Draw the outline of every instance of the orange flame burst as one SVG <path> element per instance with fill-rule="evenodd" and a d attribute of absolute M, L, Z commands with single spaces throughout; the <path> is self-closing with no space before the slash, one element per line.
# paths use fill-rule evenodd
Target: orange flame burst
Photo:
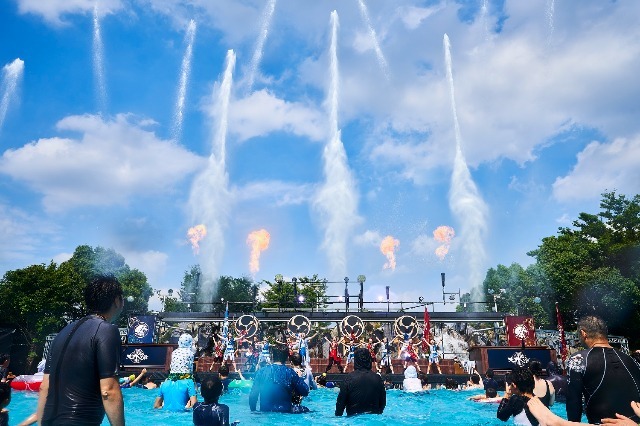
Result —
<path fill-rule="evenodd" d="M 383 269 L 388 269 L 395 270 L 396 265 L 395 252 L 394 254 L 395 249 L 399 246 L 400 242 L 396 239 L 391 236 L 386 236 L 382 241 L 380 247 L 381 252 L 388 258 L 388 262 L 384 264 Z"/>
<path fill-rule="evenodd" d="M 456 235 L 454 229 L 448 226 L 440 226 L 433 231 L 434 239 L 442 244 L 435 250 L 435 254 L 437 255 L 440 260 L 444 260 L 445 257 L 448 253 L 450 245 L 451 240 Z"/>
<path fill-rule="evenodd" d="M 207 234 L 207 230 L 204 224 L 200 224 L 188 229 L 187 234 L 188 238 L 191 242 L 194 254 L 199 254 L 199 243 Z"/>
<path fill-rule="evenodd" d="M 254 231 L 249 234 L 247 238 L 247 243 L 251 248 L 250 260 L 249 264 L 251 273 L 254 274 L 259 270 L 259 261 L 261 252 L 265 250 L 269 247 L 270 240 L 270 236 L 269 232 L 264 229 L 259 229 L 261 230 Z"/>

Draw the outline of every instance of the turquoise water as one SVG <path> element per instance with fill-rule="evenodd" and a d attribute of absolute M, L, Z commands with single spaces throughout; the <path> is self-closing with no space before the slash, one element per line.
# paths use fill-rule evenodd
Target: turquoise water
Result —
<path fill-rule="evenodd" d="M 410 394 L 397 390 L 387 391 L 387 405 L 382 415 L 363 415 L 350 418 L 334 416 L 335 405 L 338 389 L 321 389 L 314 391 L 303 402 L 313 412 L 301 415 L 266 413 L 250 413 L 248 401 L 249 389 L 232 389 L 229 393 L 222 396 L 220 402 L 230 406 L 230 421 L 239 420 L 244 426 L 260 424 L 293 426 L 298 425 L 310 426 L 325 425 L 391 425 L 395 426 L 442 425 L 497 425 L 514 424 L 511 422 L 503 423 L 496 418 L 497 404 L 478 403 L 466 400 L 469 396 L 478 393 L 471 391 L 432 390 L 427 394 Z M 156 391 L 135 388 L 123 390 L 127 424 L 148 426 L 163 425 L 171 426 L 192 425 L 190 412 L 174 413 L 152 409 Z M 36 410 L 37 393 L 13 391 L 12 401 L 8 408 L 10 412 L 10 425 L 16 425 Z M 563 404 L 555 404 L 551 410 L 565 419 L 565 408 Z M 109 424 L 105 417 L 104 426 Z"/>

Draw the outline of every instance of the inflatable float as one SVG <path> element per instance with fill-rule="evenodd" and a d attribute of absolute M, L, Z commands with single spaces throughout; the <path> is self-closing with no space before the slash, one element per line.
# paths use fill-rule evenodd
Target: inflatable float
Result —
<path fill-rule="evenodd" d="M 34 375 L 22 375 L 18 376 L 12 380 L 10 384 L 11 388 L 15 390 L 39 391 L 40 386 L 43 378 L 43 374 L 36 374 Z"/>

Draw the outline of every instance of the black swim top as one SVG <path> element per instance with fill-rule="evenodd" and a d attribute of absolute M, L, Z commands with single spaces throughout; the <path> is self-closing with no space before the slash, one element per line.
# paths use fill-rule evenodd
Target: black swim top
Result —
<path fill-rule="evenodd" d="M 549 381 L 545 380 L 544 379 L 546 386 L 546 392 L 544 396 L 542 397 L 537 396 L 543 404 L 547 407 L 549 407 L 550 406 L 551 396 L 549 385 Z"/>
<path fill-rule="evenodd" d="M 566 406 L 568 420 L 580 422 L 582 414 L 582 397 L 584 397 L 585 410 L 589 423 L 599 424 L 603 418 L 615 418 L 616 413 L 629 417 L 636 422 L 640 421 L 631 408 L 630 402 L 640 400 L 640 366 L 628 355 L 609 347 L 595 347 L 590 349 L 576 353 L 568 360 L 569 378 Z"/>

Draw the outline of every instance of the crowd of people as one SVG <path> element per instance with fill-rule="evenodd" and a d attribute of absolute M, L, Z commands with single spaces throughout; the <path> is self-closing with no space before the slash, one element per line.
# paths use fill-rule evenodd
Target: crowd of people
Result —
<path fill-rule="evenodd" d="M 518 425 L 578 425 L 584 413 L 591 424 L 637 425 L 640 420 L 640 366 L 635 359 L 609 346 L 606 323 L 590 315 L 578 321 L 578 333 L 586 349 L 573 355 L 567 362 L 568 375 L 561 375 L 554 364 L 548 365 L 545 372 L 537 360 L 516 368 L 506 375 L 504 389 L 490 369 L 483 376 L 474 371 L 463 385 L 448 377 L 443 387 L 450 390 L 483 389 L 483 394 L 471 397 L 474 401 L 498 403 L 497 418 L 504 421 L 511 419 Z M 100 425 L 106 415 L 111 426 L 125 425 L 122 389 L 132 387 L 155 388 L 144 368 L 139 374 L 119 379 L 120 339 L 118 329 L 113 325 L 124 308 L 123 289 L 114 277 L 98 277 L 86 287 L 84 296 L 89 315 L 66 326 L 52 342 L 44 368 L 37 408 L 32 420 L 46 426 L 69 425 Z M 438 347 L 432 339 L 417 341 L 405 335 L 391 340 L 371 338 L 360 340 L 354 336 L 330 339 L 328 371 L 335 365 L 341 373 L 344 353 L 338 354 L 339 344 L 347 346 L 347 363 L 353 362 L 354 370 L 341 378 L 335 404 L 335 415 L 382 414 L 387 402 L 387 391 L 393 384 L 379 372 L 383 367 L 392 372 L 389 357 L 396 350 L 404 363 L 402 388 L 407 392 L 422 392 L 430 388 L 427 374 L 421 371 L 417 362 L 418 350 L 432 363 L 438 364 Z M 249 349 L 256 358 L 256 370 L 250 385 L 248 410 L 299 414 L 310 411 L 302 402 L 315 388 L 336 387 L 324 372 L 314 378 L 309 365 L 308 338 L 304 333 L 289 336 L 286 342 L 252 341 Z M 172 353 L 169 375 L 159 386 L 153 405 L 155 409 L 192 412 L 194 425 L 230 425 L 229 406 L 219 403 L 220 396 L 230 387 L 229 364 L 233 366 L 234 356 L 222 354 L 222 363 L 216 374 L 206 375 L 198 385 L 193 372 L 195 348 L 192 336 L 185 333 L 179 337 L 178 346 Z M 0 373 L 0 426 L 8 425 L 7 405 L 11 402 L 11 390 L 7 378 L 7 363 L 5 358 Z M 557 400 L 566 400 L 567 420 L 557 416 L 548 409 Z M 226 350 L 236 352 L 237 342 L 226 329 L 221 338 Z M 198 403 L 198 392 L 203 400 Z"/>

